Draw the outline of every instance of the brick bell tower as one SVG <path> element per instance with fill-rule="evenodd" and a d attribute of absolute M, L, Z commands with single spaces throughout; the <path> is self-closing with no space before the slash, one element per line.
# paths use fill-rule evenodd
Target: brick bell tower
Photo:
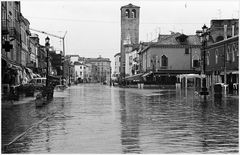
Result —
<path fill-rule="evenodd" d="M 139 42 L 139 21 L 140 7 L 138 6 L 132 5 L 131 3 L 125 6 L 122 6 L 120 10 L 121 10 L 121 52 L 120 71 L 120 75 L 121 79 L 125 78 L 125 45 L 134 44 L 138 44 Z"/>

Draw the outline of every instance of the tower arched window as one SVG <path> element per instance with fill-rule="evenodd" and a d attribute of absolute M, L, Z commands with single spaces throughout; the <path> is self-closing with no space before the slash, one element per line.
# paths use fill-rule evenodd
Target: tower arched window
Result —
<path fill-rule="evenodd" d="M 162 67 L 167 67 L 168 65 L 168 58 L 164 55 L 161 57 L 162 61 L 162 65 L 161 63 Z"/>
<path fill-rule="evenodd" d="M 125 14 L 126 17 L 130 18 L 130 10 L 128 9 L 126 9 Z"/>
<path fill-rule="evenodd" d="M 132 18 L 136 18 L 136 10 L 134 8 L 132 11 Z"/>

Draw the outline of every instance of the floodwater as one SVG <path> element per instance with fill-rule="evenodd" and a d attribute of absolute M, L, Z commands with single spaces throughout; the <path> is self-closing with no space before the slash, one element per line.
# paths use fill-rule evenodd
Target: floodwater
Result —
<path fill-rule="evenodd" d="M 234 98 L 228 97 L 218 101 L 210 98 L 206 102 L 202 102 L 199 96 L 191 90 L 187 91 L 183 90 L 167 89 L 163 90 L 157 89 L 141 89 L 110 87 L 105 85 L 95 84 L 81 84 L 83 85 L 72 86 L 61 92 L 55 92 L 53 101 L 42 107 L 35 107 L 34 102 L 9 106 L 2 106 L 2 152 L 7 153 L 236 153 L 239 151 L 238 146 L 238 98 Z"/>

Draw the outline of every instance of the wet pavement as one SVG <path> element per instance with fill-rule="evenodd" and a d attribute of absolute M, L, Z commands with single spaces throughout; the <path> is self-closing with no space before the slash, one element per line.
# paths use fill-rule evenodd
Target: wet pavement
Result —
<path fill-rule="evenodd" d="M 210 97 L 206 102 L 202 102 L 199 96 L 189 89 L 188 91 L 183 90 L 167 89 L 163 90 L 157 89 L 138 89 L 111 87 L 105 85 L 91 84 L 72 86 L 61 92 L 55 92 L 53 101 L 44 106 L 39 108 L 35 107 L 34 102 L 9 106 L 2 106 L 2 152 L 7 153 L 236 153 L 239 151 L 238 146 L 238 98 L 227 97 L 217 101 Z"/>

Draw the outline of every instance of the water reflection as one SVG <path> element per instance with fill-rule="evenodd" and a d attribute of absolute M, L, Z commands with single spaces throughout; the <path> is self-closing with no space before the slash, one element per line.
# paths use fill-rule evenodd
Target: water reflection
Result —
<path fill-rule="evenodd" d="M 121 142 L 123 149 L 123 153 L 140 153 L 141 150 L 139 144 L 139 122 L 138 106 L 135 104 L 139 104 L 135 102 L 136 96 L 132 95 L 131 99 L 126 99 L 130 96 L 127 96 L 127 93 L 123 90 L 119 90 L 119 98 L 120 104 L 121 126 L 122 124 L 121 131 Z"/>
<path fill-rule="evenodd" d="M 182 89 L 178 90 L 172 89 L 159 90 L 133 89 L 127 89 L 117 88 L 99 85 L 82 85 L 78 86 L 73 86 L 65 91 L 56 95 L 53 102 L 46 107 L 38 108 L 32 107 L 32 104 L 17 106 L 13 108 L 3 109 L 4 119 L 2 130 L 4 129 L 4 139 L 22 131 L 28 127 L 32 122 L 41 120 L 47 116 L 51 116 L 32 130 L 22 138 L 17 141 L 8 149 L 7 153 L 223 153 L 227 153 L 238 152 L 238 99 L 228 98 L 222 98 L 221 100 L 214 98 L 209 98 L 206 102 L 202 102 L 197 94 L 192 89 Z M 10 129 L 10 131 L 5 131 L 6 129 Z"/>

